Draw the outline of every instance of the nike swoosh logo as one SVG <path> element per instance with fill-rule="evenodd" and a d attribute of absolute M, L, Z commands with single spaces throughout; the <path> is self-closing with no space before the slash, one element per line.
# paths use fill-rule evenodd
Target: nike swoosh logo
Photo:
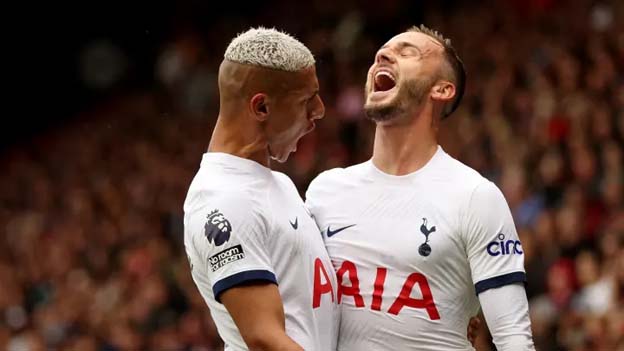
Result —
<path fill-rule="evenodd" d="M 293 229 L 297 230 L 298 228 L 298 218 L 297 216 L 294 222 L 294 223 L 289 220 L 289 222 L 293 228 Z"/>
<path fill-rule="evenodd" d="M 332 231 L 330 227 L 331 226 L 328 226 L 327 231 L 327 237 L 331 237 L 336 234 L 342 231 L 351 227 L 355 226 L 357 224 L 352 224 Z"/>

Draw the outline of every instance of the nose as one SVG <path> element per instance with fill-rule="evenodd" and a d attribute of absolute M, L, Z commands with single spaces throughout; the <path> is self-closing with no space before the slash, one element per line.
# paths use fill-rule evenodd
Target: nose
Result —
<path fill-rule="evenodd" d="M 318 120 L 323 118 L 325 113 L 325 107 L 323 102 L 320 96 L 318 94 L 315 99 L 315 102 L 312 109 L 310 113 L 310 120 Z"/>
<path fill-rule="evenodd" d="M 389 63 L 387 62 L 392 63 L 395 61 L 389 48 L 381 48 L 377 53 L 375 57 L 375 62 L 378 63 L 382 63 L 384 62 Z"/>

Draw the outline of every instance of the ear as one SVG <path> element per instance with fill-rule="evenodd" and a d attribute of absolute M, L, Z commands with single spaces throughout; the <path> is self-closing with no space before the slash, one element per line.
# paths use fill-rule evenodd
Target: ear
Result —
<path fill-rule="evenodd" d="M 257 93 L 251 98 L 250 103 L 250 109 L 253 116 L 259 121 L 266 121 L 270 112 L 269 110 L 268 97 L 265 93 Z"/>
<path fill-rule="evenodd" d="M 455 96 L 456 92 L 455 86 L 452 82 L 441 80 L 434 85 L 431 90 L 431 98 L 435 101 L 444 103 L 451 102 Z"/>

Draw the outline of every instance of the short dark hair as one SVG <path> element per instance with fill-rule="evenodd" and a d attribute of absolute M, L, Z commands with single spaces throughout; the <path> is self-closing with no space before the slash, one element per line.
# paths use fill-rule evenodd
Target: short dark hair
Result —
<path fill-rule="evenodd" d="M 407 32 L 415 32 L 424 34 L 431 37 L 442 45 L 444 49 L 444 56 L 452 70 L 455 81 L 456 89 L 456 94 L 451 104 L 443 111 L 442 116 L 443 119 L 447 117 L 457 109 L 464 94 L 466 78 L 466 74 L 463 62 L 459 57 L 455 49 L 452 45 L 450 39 L 446 38 L 440 33 L 421 24 L 420 26 L 413 26 L 408 29 Z"/>

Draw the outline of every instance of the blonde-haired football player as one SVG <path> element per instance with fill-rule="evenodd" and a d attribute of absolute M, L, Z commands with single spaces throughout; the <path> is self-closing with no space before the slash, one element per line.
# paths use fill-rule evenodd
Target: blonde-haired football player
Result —
<path fill-rule="evenodd" d="M 185 248 L 191 264 L 192 276 L 210 310 L 226 350 L 335 350 L 339 315 L 335 295 L 335 274 L 314 220 L 310 216 L 291 180 L 286 175 L 270 170 L 270 159 L 284 162 L 295 149 L 299 139 L 314 128 L 314 121 L 324 116 L 324 107 L 318 93 L 319 88 L 312 54 L 304 45 L 291 36 L 273 29 L 255 28 L 239 35 L 229 44 L 219 71 L 220 111 L 207 152 L 203 156 L 200 167 L 190 186 L 184 206 Z"/>

